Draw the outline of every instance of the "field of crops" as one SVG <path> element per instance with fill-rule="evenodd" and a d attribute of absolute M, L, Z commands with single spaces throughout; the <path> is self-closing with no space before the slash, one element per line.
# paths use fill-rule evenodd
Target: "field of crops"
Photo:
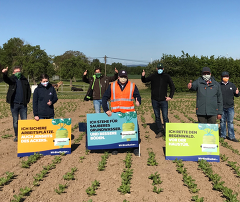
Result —
<path fill-rule="evenodd" d="M 9 105 L 5 103 L 5 99 L 1 99 L 0 106 L 0 121 L 1 125 L 0 132 L 0 201 L 23 201 L 27 202 L 34 201 L 42 202 L 53 201 L 91 201 L 95 202 L 106 201 L 128 201 L 132 202 L 147 201 L 217 201 L 230 201 L 234 202 L 240 200 L 240 186 L 240 151 L 239 147 L 240 143 L 227 140 L 220 140 L 221 163 L 168 161 L 164 159 L 165 143 L 164 138 L 155 139 L 155 121 L 151 104 L 150 93 L 142 90 L 142 105 L 137 110 L 141 141 L 141 157 L 137 157 L 130 151 L 112 155 L 106 152 L 93 152 L 85 149 L 85 133 L 78 131 L 78 122 L 86 122 L 86 113 L 94 113 L 92 102 L 83 102 L 83 96 L 74 96 L 78 99 L 59 99 L 55 106 L 56 118 L 72 118 L 72 154 L 59 156 L 45 156 L 35 155 L 31 157 L 17 158 L 17 145 L 13 140 L 12 118 L 10 113 Z M 169 118 L 171 123 L 193 123 L 198 121 L 195 112 L 195 94 L 177 94 L 169 103 Z M 236 138 L 240 139 L 240 99 L 235 99 L 235 116 L 234 121 Z M 28 109 L 28 118 L 33 119 L 32 111 L 30 102 Z"/>

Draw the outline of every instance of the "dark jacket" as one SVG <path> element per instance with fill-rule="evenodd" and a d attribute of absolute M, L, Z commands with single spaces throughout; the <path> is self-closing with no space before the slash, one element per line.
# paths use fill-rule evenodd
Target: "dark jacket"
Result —
<path fill-rule="evenodd" d="M 40 83 L 36 89 L 35 90 L 33 96 L 33 112 L 34 116 L 38 116 L 40 118 L 44 118 L 53 117 L 54 115 L 54 108 L 53 103 L 54 105 L 57 101 L 58 100 L 56 92 L 52 84 L 48 83 L 47 87 L 45 87 Z M 46 104 L 50 101 L 48 100 L 52 101 L 52 105 L 48 105 Z"/>
<path fill-rule="evenodd" d="M 3 77 L 4 82 L 8 84 L 9 86 L 9 87 L 6 98 L 6 102 L 10 104 L 13 104 L 16 92 L 16 79 L 15 75 L 8 77 L 6 72 L 5 74 L 4 72 Z M 31 96 L 31 91 L 29 83 L 27 79 L 22 75 L 20 79 L 21 80 L 23 96 L 23 104 L 26 105 L 29 103 Z"/>
<path fill-rule="evenodd" d="M 108 101 L 111 97 L 111 84 L 110 84 L 104 94 L 102 98 L 102 105 L 104 112 L 107 112 L 109 109 L 107 103 Z M 141 97 L 138 89 L 136 85 L 135 84 L 135 88 L 133 93 L 133 97 L 139 101 L 139 104 L 141 104 Z M 119 79 L 117 82 L 121 89 L 123 92 L 123 90 L 128 82 L 128 80 L 123 86 L 122 88 L 122 86 L 119 81 Z"/>
<path fill-rule="evenodd" d="M 211 79 L 211 83 L 207 84 L 205 80 L 201 77 L 200 77 L 192 83 L 192 87 L 191 90 L 197 91 L 196 110 L 196 114 L 199 115 L 206 115 L 211 116 L 222 115 L 223 111 L 223 101 L 221 89 L 219 84 L 212 76 Z"/>
<path fill-rule="evenodd" d="M 151 82 L 151 99 L 158 101 L 162 101 L 166 100 L 166 96 L 167 97 L 173 98 L 175 87 L 170 75 L 169 75 L 165 73 L 159 74 L 156 72 L 145 78 L 145 76 L 142 76 L 141 79 L 143 83 L 150 82 Z M 168 97 L 167 94 L 168 85 L 170 88 L 170 94 Z"/>
<path fill-rule="evenodd" d="M 118 73 L 115 73 L 114 76 L 111 77 L 105 76 L 102 75 L 100 78 L 96 78 L 94 85 L 93 92 L 93 100 L 98 100 L 102 99 L 103 96 L 109 85 L 109 82 L 111 82 L 115 81 L 118 77 Z M 87 95 L 92 87 L 92 86 L 94 79 L 95 78 L 91 77 L 88 79 L 86 75 L 83 75 L 83 82 L 91 84 L 89 86 L 89 88 L 87 93 Z"/>
<path fill-rule="evenodd" d="M 237 87 L 236 89 L 236 87 L 233 83 L 229 82 L 225 85 L 224 83 L 220 82 L 219 83 L 221 87 L 221 90 L 223 98 L 223 108 L 229 108 L 234 107 L 234 96 L 237 97 L 239 97 L 239 94 L 236 94 Z"/>

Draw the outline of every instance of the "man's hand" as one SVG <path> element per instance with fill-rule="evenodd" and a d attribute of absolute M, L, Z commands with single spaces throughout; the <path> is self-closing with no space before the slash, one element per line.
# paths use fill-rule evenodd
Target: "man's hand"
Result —
<path fill-rule="evenodd" d="M 136 106 L 140 106 L 140 104 L 138 100 L 137 99 L 136 97 Z"/>
<path fill-rule="evenodd" d="M 8 67 L 7 67 L 3 69 L 2 72 L 2 73 L 6 73 L 8 71 Z"/>
<path fill-rule="evenodd" d="M 115 67 L 115 72 L 118 73 L 118 71 Z"/>
<path fill-rule="evenodd" d="M 166 99 L 166 101 L 168 101 L 172 99 L 169 97 L 165 97 Z"/>
<path fill-rule="evenodd" d="M 48 106 L 52 105 L 52 101 L 49 100 L 49 102 L 47 102 L 47 105 L 50 105 Z"/>
<path fill-rule="evenodd" d="M 222 117 L 222 115 L 218 114 L 217 116 L 218 117 L 216 118 L 220 120 Z"/>
<path fill-rule="evenodd" d="M 238 94 L 239 94 L 239 92 L 238 87 L 235 93 Z"/>
<path fill-rule="evenodd" d="M 33 118 L 37 121 L 39 121 L 39 117 L 37 116 L 36 116 Z"/>
<path fill-rule="evenodd" d="M 110 117 L 112 114 L 112 112 L 110 110 L 105 113 Z"/>
<path fill-rule="evenodd" d="M 145 71 L 143 69 L 142 76 L 145 76 Z"/>
<path fill-rule="evenodd" d="M 87 75 L 87 70 L 86 70 L 83 75 L 85 75 L 83 76 Z"/>
<path fill-rule="evenodd" d="M 191 89 L 192 85 L 192 81 L 191 79 L 189 84 L 188 82 L 188 89 Z"/>

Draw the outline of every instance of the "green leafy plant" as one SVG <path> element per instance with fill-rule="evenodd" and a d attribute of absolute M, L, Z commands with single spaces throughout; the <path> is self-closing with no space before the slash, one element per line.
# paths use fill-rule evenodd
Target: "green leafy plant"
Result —
<path fill-rule="evenodd" d="M 14 176 L 14 172 L 6 172 L 7 177 L 6 175 L 6 177 L 1 177 L 0 180 L 0 186 L 3 186 L 7 184 L 12 181 L 13 178 L 14 180 L 15 174 Z"/>
<path fill-rule="evenodd" d="M 123 194 L 130 193 L 130 182 L 132 178 L 133 173 L 133 169 L 131 169 L 127 168 L 129 169 L 124 169 L 122 174 L 121 175 L 122 181 L 121 185 L 117 190 Z"/>
<path fill-rule="evenodd" d="M 69 180 L 67 181 L 71 180 L 74 180 L 75 178 L 74 179 L 74 174 L 77 170 L 77 168 L 75 167 L 73 168 L 71 168 L 71 172 L 66 173 L 63 177 L 64 180 Z"/>
<path fill-rule="evenodd" d="M 153 149 L 148 149 L 149 151 L 148 150 L 149 157 L 147 163 L 147 165 L 152 166 L 157 166 L 158 164 L 156 161 L 155 157 L 155 153 L 151 150 Z"/>
<path fill-rule="evenodd" d="M 62 185 L 64 184 L 59 184 L 58 189 L 54 189 L 55 192 L 60 195 L 60 194 L 64 192 L 67 187 L 67 184 Z"/>
<path fill-rule="evenodd" d="M 100 185 L 99 181 L 95 180 L 96 181 L 93 181 L 91 186 L 86 189 L 86 192 L 89 196 L 96 195 L 96 191 Z"/>
<path fill-rule="evenodd" d="M 43 156 L 42 154 L 38 153 L 34 153 L 34 155 L 31 155 L 29 156 L 27 161 L 24 161 L 24 159 L 21 163 L 21 167 L 24 168 L 28 168 Z"/>
<path fill-rule="evenodd" d="M 104 170 L 106 166 L 107 160 L 110 155 L 108 152 L 105 152 L 104 155 L 101 156 L 101 160 L 102 159 L 99 163 L 98 165 L 98 169 L 99 171 L 103 171 Z"/>

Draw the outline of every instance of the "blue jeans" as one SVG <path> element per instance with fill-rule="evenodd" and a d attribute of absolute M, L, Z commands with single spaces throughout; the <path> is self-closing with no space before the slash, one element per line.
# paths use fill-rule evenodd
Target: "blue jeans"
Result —
<path fill-rule="evenodd" d="M 234 114 L 234 109 L 233 107 L 231 108 L 223 108 L 223 112 L 220 124 L 221 131 L 221 135 L 220 136 L 224 138 L 226 138 L 226 121 L 227 123 L 228 131 L 228 135 L 229 139 L 234 139 L 235 137 L 233 122 Z"/>
<path fill-rule="evenodd" d="M 164 131 L 166 124 L 167 123 L 169 122 L 168 115 L 168 102 L 166 101 L 157 101 L 152 99 L 152 106 L 154 111 L 156 123 L 157 125 L 157 133 L 162 132 L 164 133 Z M 162 112 L 163 121 L 164 125 L 164 130 L 163 127 L 160 115 L 160 108 Z"/>
<path fill-rule="evenodd" d="M 13 124 L 15 135 L 17 138 L 18 136 L 18 123 L 19 115 L 20 113 L 21 120 L 26 120 L 27 118 L 27 106 L 25 106 L 22 104 L 12 103 L 10 106 L 11 111 L 13 119 Z"/>
<path fill-rule="evenodd" d="M 101 113 L 102 100 L 93 100 L 94 110 L 95 108 L 95 113 Z M 109 104 L 107 101 L 107 103 L 109 109 Z"/>

